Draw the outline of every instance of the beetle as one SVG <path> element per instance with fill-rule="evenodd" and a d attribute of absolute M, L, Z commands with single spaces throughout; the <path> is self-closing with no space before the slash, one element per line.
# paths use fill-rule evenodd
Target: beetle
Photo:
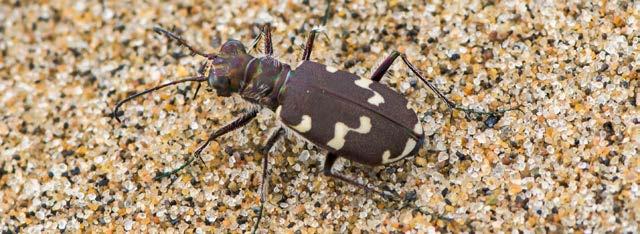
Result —
<path fill-rule="evenodd" d="M 280 139 L 286 131 L 290 131 L 319 147 L 327 151 L 323 169 L 324 175 L 338 179 L 385 198 L 398 199 L 399 195 L 383 189 L 376 189 L 340 174 L 332 172 L 332 167 L 339 157 L 370 166 L 386 165 L 416 154 L 425 141 L 424 131 L 415 111 L 408 106 L 408 99 L 380 82 L 394 61 L 398 58 L 451 109 L 457 109 L 468 113 L 487 114 L 508 111 L 484 112 L 458 106 L 447 98 L 420 73 L 404 54 L 397 51 L 391 53 L 372 74 L 369 80 L 336 68 L 312 61 L 311 57 L 314 41 L 319 30 L 312 30 L 306 42 L 301 62 L 296 66 L 291 66 L 277 60 L 273 55 L 270 24 L 265 24 L 256 42 L 264 35 L 264 50 L 265 56 L 257 57 L 250 55 L 244 45 L 239 41 L 231 39 L 223 44 L 218 53 L 205 53 L 195 48 L 179 36 L 163 28 L 155 27 L 154 31 L 176 41 L 180 45 L 186 47 L 191 53 L 205 58 L 207 63 L 201 68 L 198 76 L 167 83 L 130 96 L 116 104 L 112 116 L 120 122 L 118 109 L 125 103 L 135 98 L 162 88 L 184 82 L 198 82 L 195 96 L 200 88 L 201 83 L 205 82 L 216 91 L 217 96 L 228 97 L 238 93 L 244 100 L 272 111 L 281 124 L 268 138 L 263 148 L 261 197 L 256 228 L 260 221 L 265 200 L 264 185 L 268 169 L 268 151 Z M 259 108 L 244 111 L 238 118 L 211 133 L 208 138 L 183 165 L 169 172 L 162 173 L 159 178 L 176 173 L 194 161 L 211 141 L 229 132 L 248 124 L 259 113 Z"/>

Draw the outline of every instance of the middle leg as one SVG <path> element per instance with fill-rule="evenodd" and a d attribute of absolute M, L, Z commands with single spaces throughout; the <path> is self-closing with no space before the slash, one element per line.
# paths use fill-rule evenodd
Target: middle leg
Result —
<path fill-rule="evenodd" d="M 226 125 L 210 134 L 210 135 L 206 142 L 199 147 L 193 154 L 191 158 L 187 160 L 184 164 L 177 168 L 171 171 L 162 173 L 154 178 L 157 180 L 169 176 L 178 172 L 186 167 L 192 163 L 195 159 L 199 157 L 202 151 L 207 147 L 210 142 L 219 137 L 225 134 L 241 127 L 249 123 L 257 114 L 259 110 L 250 110 L 239 117 L 232 122 Z"/>

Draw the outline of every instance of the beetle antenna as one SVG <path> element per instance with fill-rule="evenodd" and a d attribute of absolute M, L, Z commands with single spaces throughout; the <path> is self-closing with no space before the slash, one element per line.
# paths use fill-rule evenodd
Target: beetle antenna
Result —
<path fill-rule="evenodd" d="M 120 124 L 121 120 L 119 118 L 119 116 L 118 109 L 125 103 L 133 99 L 151 92 L 161 89 L 168 86 L 175 85 L 181 83 L 194 81 L 198 82 L 202 82 L 207 80 L 207 78 L 203 76 L 199 76 L 197 77 L 193 77 L 180 80 L 167 83 L 151 88 L 139 93 L 134 94 L 118 102 L 115 107 L 113 112 L 112 113 L 112 117 L 115 118 Z"/>
<path fill-rule="evenodd" d="M 214 57 L 214 55 L 212 54 L 207 54 L 197 49 L 192 46 L 185 40 L 179 36 L 171 32 L 160 27 L 155 26 L 153 29 L 155 32 L 163 35 L 170 39 L 176 40 L 180 46 L 184 46 L 190 50 L 192 57 L 193 55 L 197 55 L 210 59 Z"/>

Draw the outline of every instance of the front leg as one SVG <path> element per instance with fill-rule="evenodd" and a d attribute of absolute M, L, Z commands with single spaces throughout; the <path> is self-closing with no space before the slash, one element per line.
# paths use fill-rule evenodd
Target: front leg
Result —
<path fill-rule="evenodd" d="M 262 167 L 263 171 L 262 174 L 262 178 L 260 186 L 260 206 L 258 211 L 256 223 L 254 224 L 253 233 L 255 233 L 259 226 L 262 216 L 265 200 L 266 202 L 266 181 L 268 173 L 268 159 L 269 153 L 268 153 L 275 143 L 283 136 L 284 130 L 282 127 L 279 127 L 268 139 L 261 151 L 263 154 L 263 162 Z"/>
<path fill-rule="evenodd" d="M 195 159 L 199 157 L 202 151 L 207 147 L 210 142 L 219 137 L 225 134 L 241 127 L 247 124 L 257 115 L 258 111 L 257 109 L 253 109 L 244 113 L 242 116 L 227 124 L 221 128 L 213 132 L 209 137 L 206 142 L 199 147 L 194 153 L 192 157 L 179 167 L 171 171 L 162 173 L 154 178 L 157 180 L 169 176 L 178 172 L 186 167 L 192 163 Z"/>

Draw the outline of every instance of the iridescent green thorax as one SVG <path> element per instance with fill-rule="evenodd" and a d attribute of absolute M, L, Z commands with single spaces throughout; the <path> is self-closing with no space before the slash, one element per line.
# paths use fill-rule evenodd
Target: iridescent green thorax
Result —
<path fill-rule="evenodd" d="M 266 57 L 256 58 L 246 53 L 244 46 L 238 41 L 234 40 L 230 40 L 223 45 L 219 54 L 210 57 L 210 62 L 208 70 L 208 81 L 211 87 L 215 88 L 218 96 L 229 96 L 233 93 L 238 92 L 245 99 L 254 103 L 262 105 L 274 110 L 277 105 L 277 100 L 280 88 L 284 83 L 291 69 L 289 65 L 283 64 L 271 57 Z"/>
<path fill-rule="evenodd" d="M 274 111 L 277 106 L 277 98 L 280 88 L 283 84 L 291 69 L 289 65 L 281 63 L 273 58 L 269 57 L 264 57 L 260 58 L 256 58 L 249 62 L 246 68 L 246 72 L 244 82 L 246 86 L 242 88 L 241 93 L 242 97 L 248 100 L 268 107 Z"/>

